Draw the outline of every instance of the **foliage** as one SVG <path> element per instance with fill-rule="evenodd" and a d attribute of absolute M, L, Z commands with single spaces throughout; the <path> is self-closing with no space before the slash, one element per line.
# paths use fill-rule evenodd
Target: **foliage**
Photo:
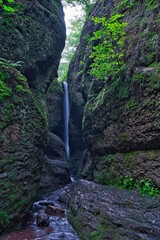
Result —
<path fill-rule="evenodd" d="M 59 73 L 59 76 L 58 81 L 61 82 L 66 82 L 67 81 L 67 77 L 69 65 L 70 62 L 63 62 L 65 63 L 62 62 L 59 67 L 59 71 L 58 69 Z"/>
<path fill-rule="evenodd" d="M 151 179 L 148 178 L 140 180 L 137 180 L 129 176 L 121 176 L 116 182 L 114 185 L 120 187 L 121 189 L 125 189 L 134 190 L 136 189 L 140 191 L 141 195 L 144 196 L 146 194 L 150 196 L 160 195 L 160 187 L 155 187 L 155 186 Z"/>
<path fill-rule="evenodd" d="M 6 83 L 3 81 L 7 78 L 7 74 L 3 72 L 0 71 L 0 102 L 3 102 L 5 98 L 10 96 L 12 92 L 13 91 L 9 88 L 8 87 Z"/>
<path fill-rule="evenodd" d="M 89 73 L 96 76 L 100 79 L 102 80 L 106 78 L 109 74 L 115 73 L 123 68 L 124 63 L 122 59 L 123 55 L 123 49 L 125 37 L 125 33 L 123 29 L 127 26 L 127 23 L 122 22 L 121 19 L 124 15 L 120 14 L 114 14 L 116 15 L 112 15 L 110 19 L 108 20 L 104 17 L 101 18 L 95 17 L 90 18 L 94 21 L 95 25 L 100 24 L 102 25 L 102 30 L 97 30 L 99 31 L 94 32 L 94 36 L 90 39 L 95 42 L 95 40 L 99 42 L 96 46 L 93 47 L 93 51 L 89 58 L 93 58 L 93 63 L 90 65 L 91 69 Z"/>
<path fill-rule="evenodd" d="M 8 218 L 8 216 L 6 212 L 1 212 L 0 210 L 0 227 L 6 227 L 10 222 Z"/>
<path fill-rule="evenodd" d="M 73 6 L 80 5 L 81 5 L 86 14 L 88 14 L 88 13 L 93 5 L 96 1 L 97 0 L 65 0 L 68 4 L 72 4 Z"/>
<path fill-rule="evenodd" d="M 82 8 L 82 13 L 81 17 L 76 17 L 76 19 L 75 20 L 71 20 L 69 30 L 70 32 L 66 40 L 65 48 L 62 55 L 62 59 L 59 67 L 58 74 L 60 76 L 58 79 L 60 82 L 67 81 L 67 76 L 69 65 L 70 62 L 78 45 L 80 41 L 80 37 L 82 30 L 83 25 L 86 17 L 93 4 L 95 3 L 95 0 L 84 0 L 86 1 L 80 0 L 63 0 L 64 8 L 66 4 L 70 4 L 71 6 L 75 6 L 80 5 Z"/>
<path fill-rule="evenodd" d="M 93 231 L 95 232 L 91 232 L 89 235 L 91 238 L 91 240 L 95 238 L 93 237 L 99 236 L 100 235 L 100 231 Z"/>
<path fill-rule="evenodd" d="M 59 72 L 59 76 L 60 76 L 58 80 L 61 82 L 65 81 L 67 80 L 67 76 L 69 65 L 70 62 L 79 43 L 83 24 L 84 24 L 84 17 L 80 17 L 82 18 L 77 18 L 77 19 L 73 21 L 73 20 L 71 21 L 69 29 L 70 31 L 69 35 L 67 36 L 65 48 L 62 55 L 62 60 L 60 64 L 58 72 Z"/>
<path fill-rule="evenodd" d="M 6 0 L 6 1 L 3 0 L 0 0 L 0 7 L 2 7 L 5 11 L 7 11 L 7 12 L 14 12 L 15 10 L 11 6 L 8 6 L 8 4 L 10 4 L 10 3 L 14 3 L 14 0 Z M 7 3 L 6 2 L 7 1 Z M 6 4 L 7 4 L 7 5 Z"/>
<path fill-rule="evenodd" d="M 8 67 L 21 67 L 23 62 L 21 61 L 14 62 L 11 60 L 7 60 L 3 58 L 0 58 L 0 65 L 4 65 Z"/>
<path fill-rule="evenodd" d="M 159 0 L 146 0 L 146 7 L 147 11 L 151 11 L 150 10 L 152 11 L 159 8 L 160 6 Z"/>
<path fill-rule="evenodd" d="M 124 8 L 128 8 L 128 9 L 138 4 L 138 1 L 136 0 L 122 0 L 124 1 L 120 1 L 120 2 L 115 8 L 115 12 L 121 12 L 119 11 L 126 9 Z"/>

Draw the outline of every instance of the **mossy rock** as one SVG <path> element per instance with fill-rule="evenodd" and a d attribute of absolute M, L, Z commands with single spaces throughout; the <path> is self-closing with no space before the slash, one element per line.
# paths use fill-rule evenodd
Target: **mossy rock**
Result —
<path fill-rule="evenodd" d="M 37 191 L 43 157 L 43 150 L 45 143 L 46 122 L 34 100 L 31 92 L 28 86 L 27 80 L 19 71 L 14 68 L 5 66 L 0 68 L 1 77 L 0 82 L 4 87 L 0 93 L 0 137 L 1 140 L 0 145 L 1 165 L 0 176 L 0 213 L 2 217 L 0 220 L 0 233 L 7 231 L 15 224 L 15 222 L 20 220 L 22 214 L 29 212 L 29 210 L 34 200 Z"/>

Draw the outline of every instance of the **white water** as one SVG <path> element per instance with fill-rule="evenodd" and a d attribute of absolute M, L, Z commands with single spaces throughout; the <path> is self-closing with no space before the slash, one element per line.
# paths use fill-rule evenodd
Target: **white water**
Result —
<path fill-rule="evenodd" d="M 68 130 L 69 126 L 69 99 L 68 86 L 67 82 L 63 82 L 64 92 L 64 142 L 68 158 L 70 156 L 69 141 L 69 128 Z"/>

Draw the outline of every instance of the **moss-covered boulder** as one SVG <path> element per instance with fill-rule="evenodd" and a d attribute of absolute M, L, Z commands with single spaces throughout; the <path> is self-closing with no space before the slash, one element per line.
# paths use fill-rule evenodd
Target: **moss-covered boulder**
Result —
<path fill-rule="evenodd" d="M 0 70 L 0 145 L 0 233 L 5 231 L 23 217 L 29 210 L 32 204 L 36 194 L 40 178 L 40 174 L 43 158 L 44 143 L 45 143 L 44 139 L 46 128 L 46 115 L 35 103 L 33 96 L 28 86 L 27 79 L 18 71 L 14 68 L 8 67 L 1 67 Z"/>

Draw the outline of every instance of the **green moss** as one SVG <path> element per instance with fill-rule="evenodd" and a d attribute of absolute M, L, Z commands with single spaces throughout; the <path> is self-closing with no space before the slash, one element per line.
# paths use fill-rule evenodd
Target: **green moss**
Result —
<path fill-rule="evenodd" d="M 152 11 L 156 9 L 158 9 L 159 5 L 159 1 L 157 0 L 146 0 L 146 7 L 147 11 Z"/>
<path fill-rule="evenodd" d="M 133 7 L 139 3 L 137 2 L 139 1 L 135 0 L 131 2 L 130 0 L 122 0 L 122 2 L 121 0 L 117 6 L 116 6 L 114 11 L 116 12 L 114 13 L 119 12 L 127 8 L 128 9 L 132 8 Z"/>
<path fill-rule="evenodd" d="M 44 107 L 38 106 L 40 107 L 37 107 L 40 114 L 43 120 L 44 125 L 47 126 L 47 115 L 43 108 Z"/>
<path fill-rule="evenodd" d="M 53 79 L 52 83 L 48 90 L 49 93 L 53 93 L 60 89 L 62 89 L 62 86 L 60 82 L 57 82 L 59 81 L 55 78 L 56 79 Z"/>
<path fill-rule="evenodd" d="M 122 133 L 119 137 L 119 141 L 122 143 L 126 141 L 128 137 L 129 136 L 125 133 Z"/>
<path fill-rule="evenodd" d="M 10 222 L 8 218 L 7 212 L 0 211 L 0 225 L 2 228 L 6 228 L 9 224 Z"/>
<path fill-rule="evenodd" d="M 137 107 L 137 106 L 136 102 L 134 98 L 132 98 L 127 102 L 126 106 L 127 110 L 131 111 L 132 113 Z"/>
<path fill-rule="evenodd" d="M 0 103 L 3 103 L 6 99 L 7 98 L 11 96 L 12 92 L 11 88 L 9 88 L 5 82 L 6 82 L 7 78 L 7 73 L 5 72 L 0 71 Z"/>
<path fill-rule="evenodd" d="M 146 56 L 146 64 L 147 66 L 154 62 L 156 59 L 156 52 L 152 52 L 151 54 Z"/>

